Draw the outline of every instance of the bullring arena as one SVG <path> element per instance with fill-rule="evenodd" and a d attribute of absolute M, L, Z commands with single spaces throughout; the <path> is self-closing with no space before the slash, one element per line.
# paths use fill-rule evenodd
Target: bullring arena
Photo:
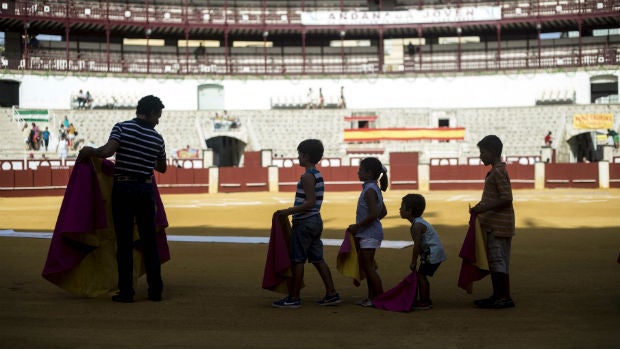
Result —
<path fill-rule="evenodd" d="M 348 0 L 279 1 L 219 0 L 0 1 L 0 317 L 0 348 L 620 348 L 620 106 L 618 98 L 620 34 L 618 1 Z M 138 98 L 152 94 L 161 98 L 166 107 L 157 129 L 165 139 L 168 171 L 154 174 L 169 223 L 166 229 L 171 258 L 161 266 L 165 285 L 162 303 L 147 301 L 145 277 L 139 279 L 134 304 L 113 303 L 109 294 L 89 298 L 65 291 L 41 276 L 79 148 L 105 145 L 114 123 L 133 118 Z M 408 222 L 399 217 L 400 199 L 407 193 L 422 193 L 427 199 L 426 219 L 437 229 L 449 257 L 430 280 L 433 310 L 399 313 L 354 305 L 367 292 L 336 270 L 336 259 L 346 226 L 353 223 L 361 184 L 356 174 L 361 159 L 377 156 L 388 169 L 390 184 L 384 195 L 388 214 L 383 220 L 386 240 L 376 257 L 385 291 L 408 275 L 412 248 Z M 275 309 L 270 304 L 283 295 L 261 288 L 273 211 L 291 206 L 302 169 L 298 165 L 296 145 L 306 138 L 322 139 L 326 151 L 318 166 L 326 181 L 323 207 L 325 257 L 343 302 L 331 308 L 314 304 L 325 295 L 320 277 L 308 264 L 300 309 Z M 475 283 L 472 295 L 457 286 L 461 261 L 459 254 L 468 226 L 468 208 L 480 199 L 487 170 L 479 161 L 478 140 L 493 133 L 504 142 L 503 156 L 512 182 L 517 230 L 512 244 L 511 289 L 516 308 L 497 310 L 475 308 L 472 301 L 492 293 L 489 276 Z M 63 134 L 70 139 L 67 156 L 57 150 Z M 49 129 L 47 146 L 42 132 Z"/>
<path fill-rule="evenodd" d="M 306 273 L 306 286 L 302 291 L 303 307 L 299 309 L 274 309 L 270 304 L 280 295 L 260 288 L 267 249 L 265 244 L 170 242 L 171 258 L 162 268 L 165 285 L 164 302 L 147 302 L 144 278 L 140 279 L 136 304 L 117 304 L 104 297 L 91 299 L 73 296 L 40 277 L 50 239 L 0 237 L 1 275 L 1 344 L 7 348 L 118 348 L 141 347 L 188 348 L 289 348 L 293 342 L 299 347 L 426 348 L 584 348 L 616 348 L 619 342 L 617 327 L 620 312 L 618 287 L 620 280 L 618 257 L 620 243 L 618 234 L 620 194 L 619 190 L 551 189 L 540 191 L 519 189 L 514 192 L 518 233 L 513 242 L 512 285 L 516 308 L 498 311 L 473 308 L 472 299 L 486 297 L 491 291 L 488 277 L 476 283 L 472 296 L 456 286 L 461 261 L 457 255 L 464 238 L 468 219 L 467 206 L 479 199 L 480 191 L 435 191 L 423 193 L 428 201 L 426 217 L 438 230 L 449 257 L 431 280 L 434 310 L 399 313 L 360 307 L 352 303 L 366 294 L 365 285 L 358 288 L 334 269 L 338 247 L 325 247 L 326 259 L 333 272 L 335 283 L 344 300 L 340 306 L 324 308 L 312 303 L 323 296 L 321 282 L 316 272 L 309 267 Z M 268 237 L 271 213 L 290 204 L 292 193 L 221 193 L 217 194 L 179 194 L 162 196 L 170 224 L 167 235 Z M 53 229 L 62 197 L 0 198 L 1 228 L 24 232 L 49 232 Z M 325 221 L 324 238 L 342 239 L 344 228 L 354 219 L 355 201 L 359 192 L 327 193 L 322 213 Z M 394 285 L 408 272 L 411 247 L 400 249 L 381 248 L 376 259 L 385 288 Z M 387 191 L 386 196 L 388 215 L 384 220 L 386 240 L 410 240 L 407 222 L 398 217 L 399 200 L 407 191 Z"/>

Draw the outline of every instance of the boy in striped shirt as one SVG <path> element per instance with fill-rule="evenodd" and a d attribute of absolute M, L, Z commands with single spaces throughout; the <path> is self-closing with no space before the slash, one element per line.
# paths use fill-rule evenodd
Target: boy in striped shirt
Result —
<path fill-rule="evenodd" d="M 492 165 L 492 167 L 486 176 L 481 201 L 469 210 L 478 215 L 482 231 L 486 234 L 486 247 L 493 288 L 493 295 L 488 298 L 477 300 L 473 303 L 478 307 L 497 309 L 510 308 L 515 306 L 510 294 L 509 267 L 512 238 L 515 234 L 515 216 L 513 206 L 513 198 L 510 180 L 506 169 L 506 165 L 501 159 L 503 145 L 500 139 L 494 135 L 488 135 L 477 144 L 480 151 L 480 158 L 485 166 Z"/>
<path fill-rule="evenodd" d="M 298 153 L 299 165 L 307 169 L 298 182 L 293 207 L 276 211 L 279 215 L 284 216 L 293 215 L 292 224 L 290 254 L 292 265 L 292 279 L 289 283 L 289 293 L 287 297 L 272 303 L 272 307 L 283 308 L 301 308 L 300 292 L 304 274 L 304 265 L 307 260 L 314 265 L 321 277 L 325 287 L 326 293 L 325 297 L 316 303 L 320 305 L 334 305 L 341 302 L 340 296 L 336 292 L 330 270 L 323 258 L 323 245 L 321 239 L 323 224 L 320 212 L 324 191 L 324 182 L 321 173 L 316 169 L 316 165 L 322 158 L 324 151 L 323 143 L 317 139 L 308 139 L 301 142 L 297 147 Z"/>

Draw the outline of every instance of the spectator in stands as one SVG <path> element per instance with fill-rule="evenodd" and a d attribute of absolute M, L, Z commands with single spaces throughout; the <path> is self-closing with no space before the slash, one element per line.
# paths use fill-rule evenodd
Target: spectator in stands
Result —
<path fill-rule="evenodd" d="M 619 136 L 617 132 L 611 129 L 608 129 L 607 135 L 608 139 L 607 144 L 610 145 L 614 146 L 614 148 L 618 149 L 620 146 L 620 141 Z"/>
<path fill-rule="evenodd" d="M 82 109 L 85 108 L 86 102 L 86 96 L 83 91 L 83 90 L 80 89 L 77 97 L 78 107 L 78 109 Z"/>
<path fill-rule="evenodd" d="M 64 125 L 65 124 L 61 124 L 58 132 L 58 138 L 61 139 L 64 135 L 66 138 L 66 129 Z"/>
<path fill-rule="evenodd" d="M 204 46 L 203 46 L 202 42 L 201 42 L 198 47 L 194 50 L 195 59 L 198 60 L 203 56 L 204 56 L 206 51 Z"/>
<path fill-rule="evenodd" d="M 34 150 L 38 150 L 40 145 L 40 131 L 38 127 L 33 121 L 32 123 L 32 128 L 30 133 L 30 137 L 33 151 Z"/>
<path fill-rule="evenodd" d="M 60 160 L 64 163 L 65 159 L 66 160 L 69 147 L 69 145 L 65 135 L 62 135 L 57 145 L 56 149 Z"/>
<path fill-rule="evenodd" d="M 546 136 L 545 136 L 544 140 L 545 146 L 549 146 L 550 147 L 552 143 L 552 133 L 550 130 Z"/>
<path fill-rule="evenodd" d="M 43 144 L 45 148 L 46 153 L 47 152 L 49 143 L 50 135 L 50 133 L 48 127 L 46 126 L 44 131 L 42 132 L 42 136 Z"/>
<path fill-rule="evenodd" d="M 407 46 L 407 53 L 410 55 L 414 55 L 416 52 L 415 47 L 410 41 Z"/>
<path fill-rule="evenodd" d="M 133 302 L 135 292 L 133 285 L 133 259 L 134 243 L 133 239 L 134 219 L 137 224 L 144 258 L 148 287 L 148 299 L 152 301 L 161 301 L 163 288 L 160 260 L 156 239 L 154 187 L 153 182 L 153 170 L 165 173 L 167 168 L 164 138 L 155 129 L 161 116 L 164 105 L 158 97 L 150 95 L 140 99 L 136 109 L 136 118 L 115 124 L 110 134 L 108 143 L 98 148 L 84 146 L 80 151 L 77 160 L 83 162 L 93 157 L 106 158 L 116 154 L 111 204 L 117 245 L 118 279 L 119 292 L 111 298 L 116 302 L 129 303 Z"/>
<path fill-rule="evenodd" d="M 68 117 L 66 114 L 63 121 L 64 128 L 67 129 L 69 128 L 70 123 L 68 119 Z"/>
<path fill-rule="evenodd" d="M 26 150 L 30 150 L 33 149 L 32 146 L 31 141 L 31 137 L 30 135 L 31 131 L 28 127 L 28 124 L 26 123 L 25 122 L 22 128 L 22 131 L 24 142 L 26 146 Z"/>
<path fill-rule="evenodd" d="M 77 132 L 73 124 L 71 122 L 67 131 L 67 137 L 69 145 L 72 145 L 73 142 L 77 133 Z"/>
<path fill-rule="evenodd" d="M 344 94 L 344 86 L 341 86 L 339 100 L 338 104 L 338 108 L 345 109 L 346 109 L 346 102 Z"/>
<path fill-rule="evenodd" d="M 88 91 L 87 90 L 85 97 L 85 104 L 86 108 L 91 109 L 93 109 L 93 98 L 90 92 Z"/>
<path fill-rule="evenodd" d="M 312 88 L 309 88 L 307 94 L 307 100 L 306 109 L 313 109 L 314 107 L 314 96 Z"/>

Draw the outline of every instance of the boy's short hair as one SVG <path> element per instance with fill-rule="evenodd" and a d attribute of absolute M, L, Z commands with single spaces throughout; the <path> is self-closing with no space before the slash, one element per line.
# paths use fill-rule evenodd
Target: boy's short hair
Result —
<path fill-rule="evenodd" d="M 424 196 L 420 194 L 406 194 L 402 199 L 402 203 L 407 210 L 411 212 L 414 217 L 421 217 L 425 210 L 425 205 L 426 205 Z"/>
<path fill-rule="evenodd" d="M 161 100 L 157 97 L 152 95 L 147 96 L 143 97 L 139 100 L 136 111 L 136 115 L 143 115 L 147 116 L 152 114 L 153 112 L 157 112 L 165 108 Z"/>
<path fill-rule="evenodd" d="M 500 156 L 502 152 L 503 148 L 503 145 L 500 139 L 495 135 L 488 135 L 478 142 L 477 145 L 479 148 L 483 148 L 493 153 L 498 156 Z"/>
<path fill-rule="evenodd" d="M 324 151 L 323 145 L 321 141 L 317 139 L 306 139 L 299 144 L 297 148 L 297 152 L 308 155 L 311 162 L 314 164 L 318 163 L 322 159 Z"/>

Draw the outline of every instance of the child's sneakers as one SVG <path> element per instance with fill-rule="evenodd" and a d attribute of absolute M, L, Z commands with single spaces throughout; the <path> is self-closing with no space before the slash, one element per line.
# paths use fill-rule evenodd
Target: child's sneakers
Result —
<path fill-rule="evenodd" d="M 374 306 L 371 300 L 367 298 L 363 299 L 362 299 L 355 302 L 356 305 L 359 305 L 363 307 L 374 307 Z"/>
<path fill-rule="evenodd" d="M 322 299 L 316 302 L 318 305 L 325 306 L 329 306 L 336 305 L 340 303 L 341 303 L 341 299 L 338 293 L 336 293 L 332 295 L 327 295 Z"/>
<path fill-rule="evenodd" d="M 278 301 L 273 302 L 271 306 L 278 308 L 300 308 L 301 306 L 301 300 L 299 299 L 295 300 L 293 299 L 289 296 L 286 297 Z"/>
<path fill-rule="evenodd" d="M 428 310 L 432 309 L 432 302 L 428 301 L 421 301 L 415 300 L 412 306 L 412 310 Z"/>
<path fill-rule="evenodd" d="M 510 298 L 502 298 L 488 297 L 490 298 L 473 301 L 475 305 L 480 308 L 491 309 L 500 309 L 511 308 L 515 307 L 514 301 Z"/>

